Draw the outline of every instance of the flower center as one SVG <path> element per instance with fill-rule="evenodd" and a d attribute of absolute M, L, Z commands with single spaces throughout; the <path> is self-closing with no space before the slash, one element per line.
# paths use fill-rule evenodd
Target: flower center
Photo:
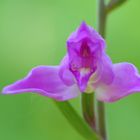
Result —
<path fill-rule="evenodd" d="M 79 71 L 82 77 L 83 76 L 84 76 L 88 74 L 89 72 L 90 74 L 90 68 L 86 67 L 88 68 L 80 68 Z"/>

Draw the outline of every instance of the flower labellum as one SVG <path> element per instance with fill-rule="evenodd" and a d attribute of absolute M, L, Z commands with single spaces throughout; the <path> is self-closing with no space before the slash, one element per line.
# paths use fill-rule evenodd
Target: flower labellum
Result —
<path fill-rule="evenodd" d="M 67 41 L 67 53 L 64 57 L 59 66 L 39 66 L 32 69 L 26 77 L 8 86 L 3 89 L 3 94 L 16 94 L 26 92 L 33 92 L 38 93 L 44 96 L 47 96 L 56 100 L 62 101 L 77 97 L 81 93 L 91 93 L 94 91 L 98 100 L 105 102 L 113 102 L 118 100 L 126 96 L 135 92 L 140 92 L 140 76 L 137 70 L 134 65 L 126 62 L 122 63 L 112 64 L 112 63 L 109 57 L 105 52 L 106 46 L 105 40 L 91 27 L 84 22 L 82 22 L 79 28 L 74 32 L 70 35 Z"/>

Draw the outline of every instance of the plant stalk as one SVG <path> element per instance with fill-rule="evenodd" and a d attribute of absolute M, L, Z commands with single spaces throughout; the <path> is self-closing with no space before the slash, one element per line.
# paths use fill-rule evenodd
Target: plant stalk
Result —
<path fill-rule="evenodd" d="M 93 130 L 96 130 L 95 122 L 95 118 L 94 114 L 95 116 L 94 103 L 95 105 L 94 98 L 94 94 L 89 94 L 83 93 L 82 96 L 82 101 L 81 99 L 82 103 L 82 108 L 83 116 L 85 120 L 88 124 Z"/>
<path fill-rule="evenodd" d="M 98 17 L 97 21 L 98 21 L 97 25 L 98 27 L 98 31 L 103 38 L 105 38 L 106 32 L 106 23 L 107 17 L 106 6 L 104 0 L 97 0 L 98 2 L 98 9 L 97 14 L 98 12 Z"/>
<path fill-rule="evenodd" d="M 107 140 L 106 127 L 105 110 L 105 106 L 103 102 L 97 101 L 96 102 L 96 114 L 95 112 L 96 118 L 96 129 L 100 136 L 101 136 L 103 140 Z M 107 17 L 106 8 L 104 0 L 98 0 L 98 24 L 97 24 L 98 26 L 98 30 L 100 34 L 103 38 L 105 38 L 106 30 L 105 31 L 106 27 L 106 23 Z"/>

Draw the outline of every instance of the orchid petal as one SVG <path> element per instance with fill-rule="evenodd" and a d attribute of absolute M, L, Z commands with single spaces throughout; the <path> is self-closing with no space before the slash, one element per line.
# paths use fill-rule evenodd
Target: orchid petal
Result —
<path fill-rule="evenodd" d="M 113 102 L 118 100 L 124 97 L 134 93 L 135 92 L 140 92 L 140 75 L 139 75 L 137 70 L 135 66 L 129 63 L 116 63 L 118 64 L 114 64 L 114 73 L 115 75 L 113 80 L 112 83 L 108 84 L 103 84 L 98 87 L 95 92 L 96 92 L 96 96 L 98 100 L 106 102 Z"/>
<path fill-rule="evenodd" d="M 80 94 L 80 92 L 76 84 L 74 84 L 70 86 L 68 86 L 60 79 L 59 74 L 59 66 L 40 66 L 33 68 L 29 74 L 24 78 L 4 88 L 3 91 L 4 94 L 16 94 L 26 92 L 33 92 L 38 93 L 44 96 L 49 96 L 47 97 L 53 98 L 60 101 L 67 100 L 73 98 L 74 98 Z"/>

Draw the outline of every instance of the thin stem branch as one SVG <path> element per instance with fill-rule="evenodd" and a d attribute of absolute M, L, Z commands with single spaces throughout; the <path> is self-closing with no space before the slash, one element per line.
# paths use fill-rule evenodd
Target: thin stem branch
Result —
<path fill-rule="evenodd" d="M 123 4 L 129 0 L 110 0 L 110 1 L 106 7 L 106 11 L 108 14 L 112 11 L 116 9 Z"/>
<path fill-rule="evenodd" d="M 97 131 L 99 134 L 103 139 L 103 140 L 107 140 L 106 129 L 105 114 L 105 106 L 103 102 L 97 101 L 96 104 L 96 127 Z M 106 8 L 104 0 L 98 0 L 98 15 L 99 13 L 98 18 L 98 30 L 101 36 L 105 38 L 105 34 L 106 24 L 107 17 Z"/>
<path fill-rule="evenodd" d="M 95 115 L 94 104 L 95 104 L 94 101 L 94 94 L 89 94 L 83 93 L 82 96 L 82 107 L 83 117 L 84 117 L 86 121 L 93 130 L 97 130 L 95 128 L 95 118 L 94 113 Z"/>

